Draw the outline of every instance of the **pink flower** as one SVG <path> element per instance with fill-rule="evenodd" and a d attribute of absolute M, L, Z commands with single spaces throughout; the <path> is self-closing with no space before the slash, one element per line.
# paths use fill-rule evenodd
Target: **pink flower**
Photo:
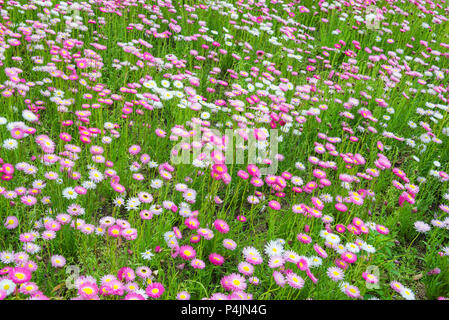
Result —
<path fill-rule="evenodd" d="M 303 233 L 297 235 L 298 242 L 299 241 L 303 243 L 307 244 L 311 243 L 312 239 L 311 237 L 305 234 L 301 234 Z"/>
<path fill-rule="evenodd" d="M 376 229 L 380 234 L 384 234 L 385 235 L 389 233 L 389 229 L 382 225 L 376 225 Z"/>
<path fill-rule="evenodd" d="M 224 257 L 216 253 L 213 253 L 209 255 L 209 260 L 212 264 L 220 266 L 224 263 L 225 260 Z"/>
<path fill-rule="evenodd" d="M 13 216 L 8 216 L 5 221 L 4 226 L 9 230 L 11 230 L 17 228 L 18 224 L 19 224 L 18 219 L 17 217 Z"/>
<path fill-rule="evenodd" d="M 56 268 L 60 268 L 64 266 L 66 264 L 66 260 L 63 256 L 59 255 L 55 255 L 51 257 L 51 262 L 52 266 Z"/>
<path fill-rule="evenodd" d="M 188 245 L 184 245 L 179 248 L 179 253 L 182 259 L 187 260 L 194 259 L 196 255 L 196 252 L 194 248 Z"/>
<path fill-rule="evenodd" d="M 249 178 L 249 174 L 245 171 L 241 170 L 240 169 L 237 173 L 238 176 L 244 180 L 248 179 Z"/>
<path fill-rule="evenodd" d="M 342 260 L 346 262 L 351 264 L 357 261 L 357 255 L 351 252 L 348 251 L 342 254 Z"/>
<path fill-rule="evenodd" d="M 32 275 L 30 270 L 26 268 L 20 267 L 14 267 L 9 270 L 9 277 L 13 282 L 17 284 L 21 284 L 27 282 L 31 279 Z"/>
<path fill-rule="evenodd" d="M 116 225 L 114 225 L 108 228 L 108 235 L 115 238 L 119 237 L 121 233 L 121 229 L 120 226 Z"/>
<path fill-rule="evenodd" d="M 35 197 L 31 196 L 22 196 L 21 198 L 21 202 L 24 204 L 29 206 L 33 206 L 37 201 L 37 199 Z"/>
<path fill-rule="evenodd" d="M 199 226 L 199 222 L 197 218 L 193 217 L 188 217 L 184 222 L 188 229 L 194 230 L 198 228 Z"/>
<path fill-rule="evenodd" d="M 346 212 L 348 209 L 346 205 L 342 203 L 337 203 L 335 206 L 336 209 L 341 212 Z"/>
<path fill-rule="evenodd" d="M 270 201 L 269 201 L 268 205 L 271 209 L 276 210 L 280 210 L 281 206 L 280 206 L 279 202 L 275 201 L 277 200 L 272 200 Z"/>
<path fill-rule="evenodd" d="M 122 281 L 126 280 L 127 282 L 131 281 L 135 281 L 134 280 L 136 277 L 135 273 L 133 269 L 129 267 L 124 267 L 120 269 L 117 274 L 118 278 Z"/>
<path fill-rule="evenodd" d="M 215 219 L 214 225 L 215 229 L 219 231 L 220 233 L 224 233 L 224 234 L 229 232 L 229 226 L 225 221 L 221 219 L 217 219 L 216 221 Z"/>
<path fill-rule="evenodd" d="M 158 298 L 164 293 L 165 289 L 162 284 L 158 282 L 155 282 L 147 286 L 146 291 L 146 293 L 149 297 L 154 298 Z"/>
<path fill-rule="evenodd" d="M 253 164 L 251 164 L 247 166 L 247 168 L 249 175 L 250 175 L 254 177 L 258 177 L 260 176 L 260 172 L 259 168 L 255 165 Z"/>
<path fill-rule="evenodd" d="M 205 268 L 205 264 L 204 261 L 203 261 L 199 259 L 196 258 L 191 261 L 191 266 L 196 269 L 203 269 Z"/>
<path fill-rule="evenodd" d="M 141 147 L 138 145 L 132 145 L 128 150 L 128 152 L 132 155 L 136 155 L 141 151 Z"/>

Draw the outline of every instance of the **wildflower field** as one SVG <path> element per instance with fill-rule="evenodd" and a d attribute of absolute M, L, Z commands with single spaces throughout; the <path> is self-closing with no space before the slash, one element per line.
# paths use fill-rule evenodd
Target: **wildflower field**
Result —
<path fill-rule="evenodd" d="M 286 300 L 319 299 L 446 300 L 449 296 L 449 2 L 442 0 L 347 0 L 246 0 L 236 1 L 148 0 L 82 1 L 0 0 L 0 300 L 110 300 L 201 299 Z"/>

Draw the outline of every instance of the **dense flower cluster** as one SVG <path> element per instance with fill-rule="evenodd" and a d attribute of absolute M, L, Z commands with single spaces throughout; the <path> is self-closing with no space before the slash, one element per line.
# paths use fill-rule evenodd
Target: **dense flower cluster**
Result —
<path fill-rule="evenodd" d="M 449 264 L 449 172 L 448 79 L 449 67 L 448 11 L 437 1 L 292 1 L 286 0 L 182 1 L 101 0 L 81 2 L 34 0 L 24 2 L 0 0 L 0 202 L 2 206 L 0 232 L 0 299 L 49 299 L 54 297 L 77 300 L 118 299 L 131 300 L 164 299 L 386 299 L 445 298 Z M 417 267 L 427 291 L 418 295 L 407 263 L 413 265 L 417 249 L 426 265 Z M 60 282 L 73 283 L 61 291 Z"/>

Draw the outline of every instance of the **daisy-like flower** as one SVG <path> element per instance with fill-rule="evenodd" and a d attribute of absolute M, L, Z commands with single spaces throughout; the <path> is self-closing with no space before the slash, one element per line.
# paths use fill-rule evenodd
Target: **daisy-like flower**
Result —
<path fill-rule="evenodd" d="M 415 300 L 415 295 L 412 291 L 412 290 L 406 287 L 403 287 L 399 292 L 399 293 L 404 299 L 409 300 Z"/>
<path fill-rule="evenodd" d="M 344 279 L 344 271 L 337 267 L 329 267 L 327 270 L 327 274 L 330 279 L 334 281 L 339 281 Z"/>
<path fill-rule="evenodd" d="M 420 233 L 425 233 L 431 230 L 431 226 L 426 223 L 422 221 L 416 221 L 414 224 L 415 230 Z"/>
<path fill-rule="evenodd" d="M 8 278 L 0 280 L 0 290 L 2 290 L 5 292 L 6 296 L 8 296 L 13 293 L 16 287 L 16 284 L 10 279 L 6 279 Z"/>
<path fill-rule="evenodd" d="M 217 253 L 213 253 L 209 255 L 209 260 L 212 264 L 221 266 L 224 262 L 225 261 L 224 257 L 220 255 Z"/>
<path fill-rule="evenodd" d="M 360 293 L 359 289 L 355 286 L 351 285 L 348 285 L 345 289 L 344 293 L 349 297 L 352 298 L 358 298 L 360 297 Z"/>
<path fill-rule="evenodd" d="M 194 248 L 188 245 L 184 245 L 179 248 L 179 253 L 182 259 L 187 260 L 194 259 L 196 255 L 196 252 Z"/>
<path fill-rule="evenodd" d="M 346 243 L 345 248 L 349 251 L 355 254 L 359 252 L 360 250 L 359 246 L 354 243 Z"/>
<path fill-rule="evenodd" d="M 176 297 L 177 300 L 190 300 L 190 294 L 186 291 L 182 291 L 178 293 Z"/>
<path fill-rule="evenodd" d="M 153 179 L 150 184 L 151 188 L 156 189 L 160 189 L 162 187 L 163 183 L 163 181 L 159 179 Z"/>
<path fill-rule="evenodd" d="M 120 207 L 125 204 L 125 200 L 121 197 L 116 197 L 118 198 L 115 198 L 113 202 L 116 207 Z"/>
<path fill-rule="evenodd" d="M 150 284 L 149 284 L 145 290 L 147 295 L 152 298 L 158 298 L 163 294 L 165 290 L 164 286 L 160 283 L 159 282 L 155 282 Z"/>
<path fill-rule="evenodd" d="M 254 271 L 254 266 L 247 262 L 240 262 L 238 265 L 238 269 L 240 273 L 247 276 L 252 275 Z"/>
<path fill-rule="evenodd" d="M 250 263 L 254 265 L 257 265 L 262 263 L 263 261 L 262 257 L 257 255 L 249 255 L 245 257 L 245 260 Z"/>
<path fill-rule="evenodd" d="M 63 197 L 70 200 L 76 199 L 78 195 L 75 190 L 71 187 L 68 187 L 64 189 L 62 193 Z"/>
<path fill-rule="evenodd" d="M 283 259 L 284 258 L 286 262 L 290 262 L 295 264 L 299 261 L 300 257 L 296 252 L 292 251 L 285 251 L 283 255 Z"/>
<path fill-rule="evenodd" d="M 242 252 L 245 257 L 250 256 L 260 256 L 260 252 L 255 248 L 250 246 L 246 246 L 248 247 L 243 248 Z"/>
<path fill-rule="evenodd" d="M 138 289 L 131 291 L 132 290 L 128 288 L 131 286 L 133 286 L 133 284 L 127 284 L 125 287 L 125 288 L 129 293 L 122 299 L 125 300 L 146 300 L 146 298 L 141 294 L 136 292 Z"/>
<path fill-rule="evenodd" d="M 129 211 L 132 210 L 138 210 L 139 207 L 141 203 L 139 199 L 136 197 L 132 197 L 127 200 L 125 208 Z"/>
<path fill-rule="evenodd" d="M 286 281 L 292 288 L 301 289 L 304 285 L 304 281 L 300 276 L 293 272 L 289 272 L 286 276 Z"/>
<path fill-rule="evenodd" d="M 66 260 L 63 256 L 59 255 L 55 255 L 51 257 L 51 263 L 53 267 L 57 268 L 61 268 L 66 264 Z"/>
<path fill-rule="evenodd" d="M 257 286 L 260 282 L 260 279 L 257 277 L 251 277 L 248 279 L 249 283 L 250 283 Z"/>
<path fill-rule="evenodd" d="M 21 284 L 29 281 L 30 280 L 32 275 L 30 270 L 28 268 L 18 267 L 13 267 L 9 272 L 9 278 L 16 284 Z"/>
<path fill-rule="evenodd" d="M 92 299 L 97 295 L 98 291 L 99 288 L 95 282 L 85 281 L 79 286 L 78 293 L 82 298 L 87 299 Z"/>
<path fill-rule="evenodd" d="M 278 241 L 272 240 L 265 245 L 264 251 L 267 255 L 271 257 L 274 256 L 282 256 L 282 255 L 284 251 L 283 247 Z"/>
<path fill-rule="evenodd" d="M 20 285 L 19 290 L 20 293 L 26 294 L 31 296 L 35 294 L 39 289 L 36 283 L 32 282 L 27 282 Z"/>
<path fill-rule="evenodd" d="M 128 282 L 133 281 L 135 280 L 136 276 L 136 275 L 133 269 L 129 267 L 123 267 L 117 272 L 117 276 L 119 280 Z"/>
<path fill-rule="evenodd" d="M 305 234 L 301 233 L 297 235 L 298 242 L 299 241 L 303 243 L 307 244 L 311 243 L 312 239 L 311 237 Z"/>
<path fill-rule="evenodd" d="M 4 226 L 7 228 L 5 229 L 11 230 L 17 228 L 17 227 L 19 224 L 18 218 L 15 216 L 8 216 L 5 221 Z"/>
<path fill-rule="evenodd" d="M 72 216 L 80 216 L 84 214 L 85 213 L 85 209 L 80 206 L 81 205 L 75 204 L 70 204 L 67 209 L 67 213 L 71 215 Z"/>
<path fill-rule="evenodd" d="M 221 233 L 228 233 L 229 231 L 229 226 L 225 221 L 221 219 L 216 219 L 214 223 L 214 227 Z"/>
<path fill-rule="evenodd" d="M 236 273 L 233 273 L 228 276 L 223 277 L 223 278 L 221 282 L 222 285 L 225 290 L 234 291 L 243 291 L 245 290 L 247 286 L 246 279 L 242 276 Z"/>
<path fill-rule="evenodd" d="M 273 277 L 277 285 L 281 287 L 284 287 L 286 283 L 286 280 L 284 276 L 281 272 L 277 271 L 274 271 L 273 273 Z"/>
<path fill-rule="evenodd" d="M 145 266 L 141 266 L 136 269 L 136 275 L 144 279 L 148 279 L 152 278 L 152 270 L 149 268 Z"/>
<path fill-rule="evenodd" d="M 342 260 L 343 260 L 348 263 L 353 263 L 357 261 L 357 256 L 356 254 L 349 251 L 347 251 L 342 254 Z"/>
<path fill-rule="evenodd" d="M 395 291 L 399 293 L 405 288 L 400 282 L 396 281 L 392 281 L 391 283 L 390 281 L 390 287 Z"/>
<path fill-rule="evenodd" d="M 140 192 L 138 195 L 139 200 L 143 203 L 151 203 L 153 201 L 153 197 L 150 193 L 146 192 Z"/>
<path fill-rule="evenodd" d="M 231 239 L 224 239 L 223 241 L 223 245 L 226 249 L 231 250 L 235 250 L 235 249 L 237 246 L 236 242 Z"/>
<path fill-rule="evenodd" d="M 191 261 L 191 266 L 196 269 L 204 269 L 205 267 L 205 262 L 200 259 L 199 259 L 196 258 Z"/>
<path fill-rule="evenodd" d="M 151 260 L 154 255 L 151 251 L 150 249 L 147 250 L 141 253 L 142 258 L 145 260 Z"/>
<path fill-rule="evenodd" d="M 368 283 L 378 283 L 379 280 L 378 279 L 375 275 L 365 272 L 364 273 L 363 271 L 362 276 L 366 281 Z"/>
<path fill-rule="evenodd" d="M 321 258 L 317 256 L 313 256 L 308 259 L 309 263 L 309 265 L 312 269 L 312 267 L 317 267 L 321 266 L 322 262 L 322 259 Z"/>
<path fill-rule="evenodd" d="M 276 268 L 280 267 L 284 265 L 285 261 L 281 256 L 271 256 L 269 260 L 268 264 L 270 268 Z"/>
<path fill-rule="evenodd" d="M 7 139 L 3 141 L 2 147 L 7 150 L 13 150 L 17 149 L 18 145 L 18 144 L 17 140 L 13 139 Z"/>

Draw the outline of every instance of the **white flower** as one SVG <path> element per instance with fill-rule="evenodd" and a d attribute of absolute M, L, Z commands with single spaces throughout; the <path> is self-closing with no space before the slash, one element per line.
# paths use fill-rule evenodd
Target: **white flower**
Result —
<path fill-rule="evenodd" d="M 188 217 L 192 216 L 192 212 L 191 212 L 190 208 L 186 207 L 181 207 L 179 210 L 179 214 L 183 217 Z"/>
<path fill-rule="evenodd" d="M 128 211 L 131 210 L 137 210 L 141 203 L 139 199 L 136 197 L 132 197 L 134 198 L 130 198 L 127 200 L 126 207 L 125 207 Z"/>
<path fill-rule="evenodd" d="M 303 179 L 297 176 L 293 176 L 291 179 L 292 184 L 296 185 L 294 186 L 299 186 L 303 185 L 304 181 L 303 183 Z"/>
<path fill-rule="evenodd" d="M 409 300 L 415 300 L 415 296 L 411 289 L 405 287 L 399 292 L 404 299 Z"/>
<path fill-rule="evenodd" d="M 255 248 L 251 246 L 250 246 L 243 248 L 242 252 L 245 257 L 256 256 L 260 256 L 260 255 L 259 251 Z"/>
<path fill-rule="evenodd" d="M 14 292 L 15 288 L 16 288 L 16 284 L 12 281 L 9 279 L 4 279 L 0 281 L 0 290 L 6 291 L 5 292 L 7 296 Z"/>
<path fill-rule="evenodd" d="M 317 267 L 321 266 L 322 263 L 322 259 L 321 258 L 317 256 L 314 256 L 308 259 L 308 260 L 310 267 Z"/>
<path fill-rule="evenodd" d="M 78 195 L 73 188 L 69 187 L 68 187 L 63 190 L 63 197 L 65 197 L 67 199 L 76 199 Z"/>
<path fill-rule="evenodd" d="M 355 243 L 346 243 L 345 247 L 346 247 L 347 250 L 353 253 L 357 253 L 361 250 L 360 249 Z"/>
<path fill-rule="evenodd" d="M 202 112 L 200 116 L 202 118 L 200 119 L 206 120 L 210 118 L 210 114 L 207 112 Z"/>
<path fill-rule="evenodd" d="M 368 253 L 375 253 L 376 251 L 375 247 L 372 246 L 372 245 L 364 243 L 363 245 L 362 243 L 361 249 L 365 250 Z"/>
<path fill-rule="evenodd" d="M 163 181 L 159 179 L 153 179 L 151 182 L 150 186 L 155 189 L 158 189 L 162 187 L 163 183 Z"/>
<path fill-rule="evenodd" d="M 183 85 L 181 81 L 177 80 L 175 80 L 173 84 L 174 86 L 175 87 L 179 89 L 183 88 Z"/>
<path fill-rule="evenodd" d="M 266 244 L 264 251 L 268 256 L 280 256 L 282 255 L 284 251 L 283 247 L 278 241 L 272 240 Z"/>
<path fill-rule="evenodd" d="M 18 146 L 18 142 L 14 139 L 7 139 L 3 141 L 3 148 L 9 150 L 13 150 L 17 148 Z"/>
<path fill-rule="evenodd" d="M 83 187 L 88 190 L 95 189 L 96 189 L 96 185 L 93 181 L 87 180 L 89 181 L 85 181 L 82 183 L 82 187 Z"/>
<path fill-rule="evenodd" d="M 27 121 L 31 122 L 35 122 L 34 121 L 38 120 L 38 118 L 34 113 L 29 110 L 23 110 L 22 113 L 23 118 Z"/>
<path fill-rule="evenodd" d="M 325 235 L 325 240 L 334 244 L 339 244 L 340 242 L 340 237 L 338 235 L 331 233 L 329 233 L 326 237 Z"/>
<path fill-rule="evenodd" d="M 409 121 L 408 124 L 410 128 L 415 129 L 417 127 L 416 123 L 412 122 L 414 121 Z"/>
<path fill-rule="evenodd" d="M 295 165 L 296 169 L 303 171 L 306 169 L 304 165 L 305 164 L 303 164 L 300 162 L 296 162 Z"/>
<path fill-rule="evenodd" d="M 112 142 L 112 138 L 108 136 L 104 136 L 103 138 L 102 136 L 102 143 L 105 144 L 110 144 Z"/>
<path fill-rule="evenodd" d="M 153 161 L 150 161 L 148 164 L 148 165 L 150 168 L 154 168 L 158 166 L 157 162 Z"/>
<path fill-rule="evenodd" d="M 95 169 L 91 170 L 90 169 L 89 175 L 89 179 L 97 183 L 101 182 L 104 178 L 103 174 L 99 171 Z"/>
<path fill-rule="evenodd" d="M 119 198 L 115 198 L 113 202 L 116 207 L 121 207 L 124 203 L 125 202 L 123 198 L 121 197 L 117 197 Z"/>
<path fill-rule="evenodd" d="M 0 261 L 5 264 L 8 264 L 14 261 L 14 254 L 11 252 L 1 252 L 0 255 Z"/>
<path fill-rule="evenodd" d="M 154 255 L 149 248 L 148 250 L 145 250 L 147 251 L 141 253 L 142 258 L 145 260 L 151 260 L 151 259 Z"/>

